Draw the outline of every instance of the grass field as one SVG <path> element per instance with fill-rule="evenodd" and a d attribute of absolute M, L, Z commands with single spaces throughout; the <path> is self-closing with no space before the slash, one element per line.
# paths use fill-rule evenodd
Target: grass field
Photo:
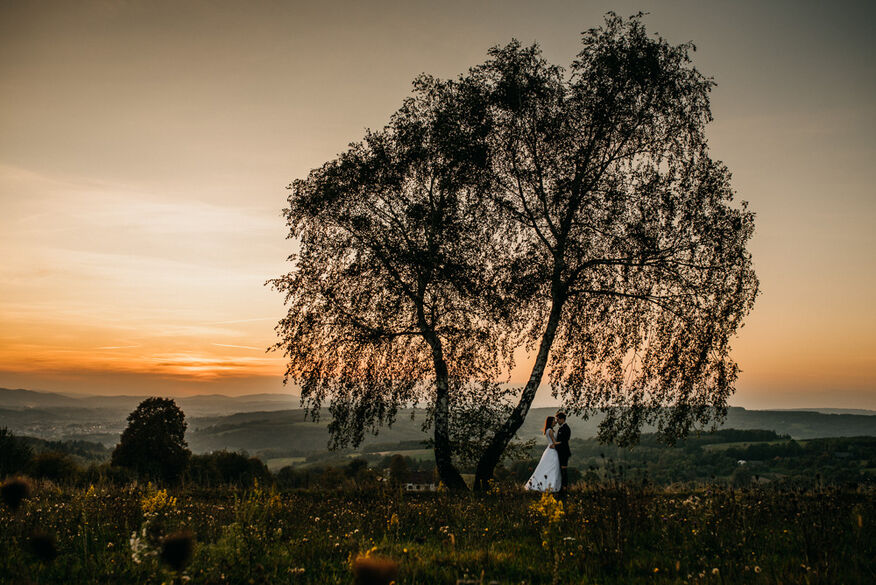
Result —
<path fill-rule="evenodd" d="M 306 461 L 306 457 L 286 457 L 284 458 L 271 458 L 266 461 L 267 466 L 270 471 L 275 472 L 280 469 L 287 466 L 298 465 Z"/>
<path fill-rule="evenodd" d="M 552 499 L 517 491 L 457 495 L 445 493 L 411 495 L 390 490 L 278 493 L 258 487 L 247 490 L 165 492 L 151 487 L 64 489 L 40 483 L 16 512 L 5 505 L 0 512 L 0 583 L 351 583 L 354 560 L 363 555 L 397 564 L 397 583 L 450 583 L 598 583 L 747 584 L 822 583 L 865 584 L 876 582 L 874 493 L 828 489 L 808 492 L 753 489 L 704 488 L 689 490 L 655 489 L 609 485 L 571 492 L 563 508 Z M 180 573 L 160 558 L 166 535 L 189 530 L 194 543 L 193 557 Z"/>
<path fill-rule="evenodd" d="M 411 459 L 420 461 L 433 460 L 434 458 L 434 451 L 431 449 L 412 449 L 410 450 L 406 450 L 384 451 L 373 453 L 377 455 L 385 456 L 390 455 L 394 455 L 398 454 Z"/>
<path fill-rule="evenodd" d="M 738 442 L 716 443 L 704 445 L 701 447 L 706 451 L 721 451 L 733 448 L 738 449 L 743 449 L 755 445 L 781 445 L 790 442 L 786 440 L 780 440 L 778 441 L 742 441 Z M 806 442 L 804 441 L 799 442 L 802 446 Z"/>

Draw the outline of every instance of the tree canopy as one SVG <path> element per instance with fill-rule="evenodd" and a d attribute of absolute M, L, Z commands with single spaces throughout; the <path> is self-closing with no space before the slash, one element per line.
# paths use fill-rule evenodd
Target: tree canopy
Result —
<path fill-rule="evenodd" d="M 582 33 L 583 47 L 567 71 L 545 61 L 537 45 L 523 47 L 517 41 L 491 50 L 487 61 L 454 80 L 418 77 L 413 93 L 382 131 L 368 132 L 363 141 L 292 185 L 285 217 L 299 248 L 292 272 L 271 282 L 286 295 L 288 314 L 278 325 L 279 344 L 289 359 L 285 378 L 301 385 L 303 401 L 314 411 L 329 399 L 335 445 L 362 441 L 364 431 L 391 422 L 401 404 L 429 403 L 439 475 L 451 487 L 463 487 L 451 457 L 472 453 L 451 439 L 454 429 L 474 417 L 456 416 L 480 401 L 490 428 L 471 439 L 478 443 L 477 483 L 483 488 L 523 421 L 546 374 L 554 394 L 574 413 L 607 412 L 601 438 L 631 444 L 646 423 L 655 424 L 668 441 L 723 415 L 739 369 L 730 356 L 730 341 L 754 303 L 758 284 L 746 245 L 753 233 L 755 219 L 744 203 L 734 206 L 729 170 L 710 157 L 704 128 L 711 119 L 709 93 L 714 84 L 690 64 L 691 44 L 674 45 L 645 31 L 641 15 L 625 19 L 609 13 L 603 26 Z M 522 388 L 501 389 L 520 345 L 535 352 L 529 380 Z"/>
<path fill-rule="evenodd" d="M 191 455 L 184 437 L 187 425 L 184 414 L 171 398 L 150 397 L 144 400 L 127 417 L 128 425 L 121 435 L 120 441 L 112 453 L 112 464 L 133 469 L 140 475 L 151 479 L 173 482 L 180 479 L 186 468 Z"/>

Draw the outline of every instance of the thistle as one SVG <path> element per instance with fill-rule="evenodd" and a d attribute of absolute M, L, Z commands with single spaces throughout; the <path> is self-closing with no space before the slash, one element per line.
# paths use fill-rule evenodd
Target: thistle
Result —
<path fill-rule="evenodd" d="M 58 554 L 56 538 L 53 534 L 39 530 L 32 533 L 28 541 L 28 547 L 31 553 L 41 561 L 47 563 L 52 561 Z"/>
<path fill-rule="evenodd" d="M 398 572 L 398 564 L 394 561 L 390 559 L 359 555 L 354 560 L 352 566 L 352 570 L 354 578 L 354 585 L 388 585 L 395 582 Z"/>
<path fill-rule="evenodd" d="M 194 536 L 190 531 L 184 530 L 169 535 L 163 540 L 162 549 L 160 555 L 161 560 L 176 571 L 181 571 L 190 562 L 194 548 Z"/>
<path fill-rule="evenodd" d="M 0 496 L 4 502 L 12 511 L 16 511 L 31 494 L 31 489 L 30 484 L 25 478 L 13 478 L 6 481 L 0 488 Z"/>

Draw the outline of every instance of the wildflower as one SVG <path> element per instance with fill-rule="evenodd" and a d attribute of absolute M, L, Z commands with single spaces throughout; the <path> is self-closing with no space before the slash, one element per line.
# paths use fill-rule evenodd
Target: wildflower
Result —
<path fill-rule="evenodd" d="M 177 503 L 177 499 L 173 496 L 169 496 L 166 489 L 155 491 L 150 483 L 147 487 L 147 493 L 141 499 L 141 506 L 144 516 L 154 516 L 164 511 L 168 511 L 174 509 Z"/>
<path fill-rule="evenodd" d="M 716 567 L 714 568 L 713 568 L 711 572 L 713 576 L 714 575 L 719 575 L 720 572 L 718 568 Z"/>
<path fill-rule="evenodd" d="M 30 550 L 40 561 L 46 562 L 50 562 L 58 555 L 56 540 L 54 535 L 43 531 L 35 531 L 28 540 L 28 546 Z"/>
<path fill-rule="evenodd" d="M 194 537 L 190 531 L 180 531 L 166 537 L 163 542 L 161 553 L 161 559 L 172 568 L 177 571 L 181 571 L 190 561 L 194 547 Z"/>
<path fill-rule="evenodd" d="M 136 564 L 140 564 L 142 561 L 144 556 L 154 556 L 157 552 L 151 548 L 146 538 L 148 527 L 148 521 L 142 527 L 139 535 L 136 531 L 132 533 L 129 542 L 131 550 L 131 555 L 132 561 Z"/>
<path fill-rule="evenodd" d="M 0 495 L 5 504 L 13 511 L 16 511 L 21 505 L 23 501 L 30 497 L 31 493 L 30 483 L 25 478 L 12 478 L 4 483 L 0 489 Z"/>
<path fill-rule="evenodd" d="M 758 566 L 754 566 L 754 571 L 755 573 L 759 573 L 761 572 L 761 568 Z"/>
<path fill-rule="evenodd" d="M 564 515 L 563 503 L 555 499 L 553 495 L 549 492 L 544 492 L 540 500 L 530 506 L 532 510 L 540 515 L 547 521 L 549 525 L 561 521 Z"/>

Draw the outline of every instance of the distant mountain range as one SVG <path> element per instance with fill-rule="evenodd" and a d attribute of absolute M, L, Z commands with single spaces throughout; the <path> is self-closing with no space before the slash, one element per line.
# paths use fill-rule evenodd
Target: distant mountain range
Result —
<path fill-rule="evenodd" d="M 110 409 L 122 410 L 129 413 L 148 396 L 119 395 L 109 396 L 67 394 L 19 389 L 0 388 L 0 409 L 63 408 Z M 176 403 L 190 416 L 213 416 L 245 411 L 261 410 L 266 411 L 297 408 L 299 404 L 299 397 L 293 393 L 273 394 L 264 393 L 232 397 L 218 394 L 175 397 Z"/>
<path fill-rule="evenodd" d="M 304 412 L 298 408 L 298 397 L 291 394 L 262 394 L 236 397 L 209 395 L 175 398 L 176 402 L 186 414 L 189 425 L 187 439 L 193 451 L 202 452 L 222 449 L 280 453 L 286 456 L 302 456 L 325 451 L 329 439 L 326 427 L 329 419 L 327 411 L 318 423 L 305 419 Z M 25 390 L 0 389 L 0 427 L 8 427 L 13 433 L 53 440 L 68 439 L 88 440 L 114 447 L 126 423 L 126 417 L 145 396 L 81 396 Z M 722 428 L 771 430 L 798 439 L 850 436 L 876 436 L 876 411 L 835 409 L 773 410 L 751 410 L 735 407 L 730 409 Z M 423 413 L 409 410 L 401 413 L 392 428 L 382 429 L 379 435 L 367 437 L 363 447 L 372 450 L 380 446 L 427 439 L 429 435 L 422 430 Z M 518 435 L 524 439 L 538 437 L 545 417 L 555 412 L 554 408 L 532 409 Z M 601 417 L 597 416 L 585 421 L 571 416 L 570 423 L 575 438 L 595 437 Z"/>

